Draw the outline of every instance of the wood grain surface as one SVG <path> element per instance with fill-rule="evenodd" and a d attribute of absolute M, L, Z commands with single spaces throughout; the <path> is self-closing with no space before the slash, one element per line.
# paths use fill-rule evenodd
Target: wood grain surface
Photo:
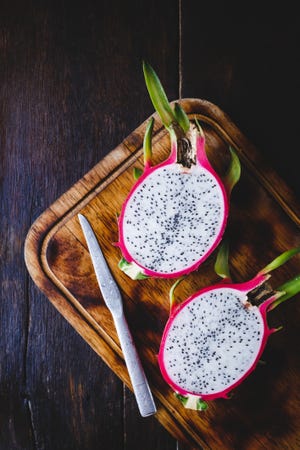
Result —
<path fill-rule="evenodd" d="M 267 163 L 254 168 L 263 176 L 265 167 L 272 167 L 285 182 L 283 198 L 290 198 L 289 184 L 298 199 L 300 191 L 296 159 L 298 152 L 299 59 L 298 48 L 300 33 L 298 8 L 293 4 L 262 10 L 261 6 L 208 3 L 152 0 L 147 2 L 113 0 L 76 2 L 3 0 L 0 5 L 0 105 L 1 209 L 0 272 L 1 286 L 0 319 L 0 450 L 141 449 L 174 450 L 184 448 L 155 418 L 141 419 L 131 392 L 32 281 L 24 262 L 24 242 L 31 225 L 59 198 L 115 148 L 153 112 L 144 84 L 141 67 L 142 58 L 147 59 L 157 70 L 171 100 L 181 97 L 208 99 L 225 111 Z M 284 324 L 285 331 L 268 350 L 272 365 L 268 363 L 266 375 L 256 374 L 256 396 L 245 387 L 241 393 L 245 408 L 237 417 L 236 403 L 225 405 L 229 410 L 212 410 L 220 420 L 205 419 L 209 435 L 225 426 L 233 434 L 231 449 L 273 449 L 281 441 L 283 448 L 294 450 L 300 447 L 294 435 L 297 427 L 291 407 L 291 392 L 282 376 L 288 362 L 289 381 L 294 380 L 299 370 L 299 359 L 291 342 L 297 341 L 299 311 L 294 302 L 285 305 L 273 320 Z M 265 251 L 267 256 L 299 234 L 293 218 L 277 205 L 270 213 L 276 232 L 282 232 L 288 221 L 292 231 L 280 243 L 267 232 L 263 220 L 259 221 L 261 238 L 251 234 L 253 240 L 263 240 L 263 248 L 255 248 L 255 260 L 247 262 L 248 274 Z M 258 441 L 249 437 L 249 423 L 261 437 Z M 275 381 L 280 392 L 279 399 L 272 394 Z M 267 415 L 266 404 L 270 400 L 273 414 Z M 219 450 L 219 443 L 210 441 L 209 448 Z M 259 181 L 257 189 L 270 190 Z M 244 202 L 236 192 L 236 204 Z M 165 423 L 173 420 L 171 415 L 164 418 Z M 96 286 L 91 280 L 92 296 Z M 94 308 L 93 298 L 88 310 Z M 236 228 L 239 237 L 243 230 Z"/>
<path fill-rule="evenodd" d="M 296 340 L 289 343 L 287 334 L 272 341 L 265 354 L 268 369 L 260 370 L 240 388 L 232 400 L 215 401 L 205 413 L 184 410 L 161 377 L 157 362 L 160 339 L 169 313 L 168 292 L 174 281 L 153 279 L 133 281 L 117 268 L 121 253 L 113 244 L 118 241 L 117 215 L 133 184 L 133 167 L 142 167 L 143 161 L 142 145 L 147 121 L 132 133 L 38 218 L 28 233 L 25 248 L 25 256 L 28 269 L 33 279 L 54 305 L 129 388 L 130 383 L 111 315 L 101 297 L 87 248 L 77 216 L 79 212 L 87 217 L 94 228 L 104 253 L 121 290 L 129 323 L 158 405 L 157 418 L 176 439 L 191 446 L 230 449 L 234 446 L 238 448 L 241 441 L 250 448 L 256 444 L 279 449 L 287 445 L 296 445 L 300 438 L 296 425 L 300 416 L 300 403 L 297 399 L 300 377 L 296 369 L 299 364 Z M 300 209 L 293 194 L 273 170 L 264 165 L 263 173 L 255 168 L 263 166 L 258 153 L 226 115 L 215 104 L 195 99 L 183 99 L 181 103 L 185 111 L 200 121 L 205 132 L 207 153 L 211 162 L 220 175 L 224 174 L 228 165 L 229 145 L 234 146 L 242 162 L 242 180 L 232 197 L 230 219 L 226 233 L 230 243 L 231 269 L 236 281 L 245 281 L 253 277 L 257 271 L 285 250 L 300 245 Z M 183 300 L 200 288 L 215 283 L 217 278 L 213 271 L 214 255 L 197 271 L 189 275 L 176 294 Z M 171 140 L 155 114 L 156 127 L 153 138 L 153 163 L 162 162 L 168 155 Z M 271 321 L 284 321 L 293 327 L 290 339 L 299 329 L 298 324 L 300 305 L 294 304 L 292 308 L 282 311 L 271 317 Z M 271 277 L 274 288 L 299 273 L 299 259 Z M 252 408 L 250 398 L 256 399 L 256 391 L 264 391 L 256 419 L 266 416 L 271 418 L 258 430 L 256 421 L 251 420 Z M 284 421 L 290 425 L 275 438 L 270 433 Z M 276 403 L 288 386 L 294 386 L 282 402 Z M 281 386 L 275 378 L 279 375 L 286 382 Z M 274 411 L 279 412 L 279 405 L 282 412 L 274 417 Z M 266 376 L 274 381 L 266 383 Z M 269 393 L 265 387 L 271 383 Z"/>

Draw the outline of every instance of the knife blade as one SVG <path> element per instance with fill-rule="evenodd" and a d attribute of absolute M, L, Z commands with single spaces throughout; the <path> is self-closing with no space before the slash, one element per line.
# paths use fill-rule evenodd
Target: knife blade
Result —
<path fill-rule="evenodd" d="M 104 300 L 112 315 L 117 332 L 127 368 L 139 410 L 142 417 L 146 417 L 155 414 L 157 410 L 149 385 L 138 354 L 124 313 L 122 297 L 118 286 L 113 277 L 102 251 L 96 236 L 91 225 L 85 216 L 78 214 L 78 218 L 85 237 L 100 290 Z"/>

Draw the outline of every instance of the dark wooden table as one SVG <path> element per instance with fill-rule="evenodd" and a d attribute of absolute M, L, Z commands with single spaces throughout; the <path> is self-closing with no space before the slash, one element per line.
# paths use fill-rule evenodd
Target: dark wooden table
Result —
<path fill-rule="evenodd" d="M 159 74 L 170 100 L 187 97 L 204 98 L 220 106 L 296 193 L 300 193 L 299 174 L 299 134 L 300 66 L 299 61 L 300 15 L 289 3 L 263 11 L 251 3 L 232 6 L 228 3 L 189 1 L 151 0 L 147 2 L 114 0 L 77 2 L 71 1 L 4 1 L 0 2 L 0 152 L 1 157 L 0 272 L 1 284 L 0 319 L 0 450 L 94 450 L 131 450 L 140 449 L 173 450 L 182 448 L 153 417 L 142 419 L 139 415 L 134 397 L 131 393 L 57 311 L 31 280 L 24 263 L 24 240 L 33 221 L 53 202 L 79 179 L 154 111 L 144 84 L 141 62 L 147 59 Z"/>

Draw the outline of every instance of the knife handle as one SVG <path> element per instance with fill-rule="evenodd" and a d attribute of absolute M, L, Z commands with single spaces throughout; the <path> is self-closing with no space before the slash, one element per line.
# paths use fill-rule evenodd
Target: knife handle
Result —
<path fill-rule="evenodd" d="M 124 313 L 122 315 L 114 318 L 116 328 L 123 353 L 133 389 L 140 413 L 143 418 L 154 414 L 157 412 L 150 388 L 134 343 Z"/>

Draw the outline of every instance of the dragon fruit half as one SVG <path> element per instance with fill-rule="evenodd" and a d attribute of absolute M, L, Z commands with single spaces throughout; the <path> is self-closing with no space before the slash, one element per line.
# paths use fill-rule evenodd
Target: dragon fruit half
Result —
<path fill-rule="evenodd" d="M 197 120 L 190 120 L 179 104 L 175 102 L 174 111 L 171 107 L 158 77 L 150 65 L 144 62 L 143 67 L 146 85 L 153 104 L 170 136 L 171 151 L 169 157 L 163 162 L 155 166 L 151 165 L 152 145 L 153 117 L 149 122 L 144 138 L 144 171 L 135 173 L 136 182 L 123 205 L 119 218 L 119 241 L 116 245 L 120 247 L 123 257 L 118 266 L 134 279 L 150 276 L 169 278 L 177 277 L 195 270 L 208 257 L 221 241 L 227 222 L 230 192 L 240 177 L 240 164 L 234 149 L 230 147 L 231 161 L 227 172 L 222 181 L 210 164 L 205 151 L 205 136 Z"/>
<path fill-rule="evenodd" d="M 200 290 L 179 305 L 174 302 L 174 289 L 182 279 L 177 280 L 170 292 L 171 307 L 170 316 L 164 331 L 160 347 L 158 360 L 161 372 L 165 380 L 173 389 L 185 407 L 193 409 L 206 409 L 207 405 L 206 400 L 213 400 L 219 398 L 226 398 L 231 390 L 237 387 L 255 368 L 261 356 L 270 335 L 280 328 L 268 328 L 266 313 L 271 310 L 300 291 L 300 274 L 273 291 L 267 282 L 270 277 L 269 273 L 284 263 L 294 255 L 300 252 L 300 247 L 285 252 L 268 265 L 249 281 L 236 284 L 231 282 L 228 266 L 228 245 L 224 242 L 220 248 L 215 267 L 216 271 L 223 279 L 220 283 Z M 260 296 L 259 306 L 254 305 L 258 302 Z"/>

